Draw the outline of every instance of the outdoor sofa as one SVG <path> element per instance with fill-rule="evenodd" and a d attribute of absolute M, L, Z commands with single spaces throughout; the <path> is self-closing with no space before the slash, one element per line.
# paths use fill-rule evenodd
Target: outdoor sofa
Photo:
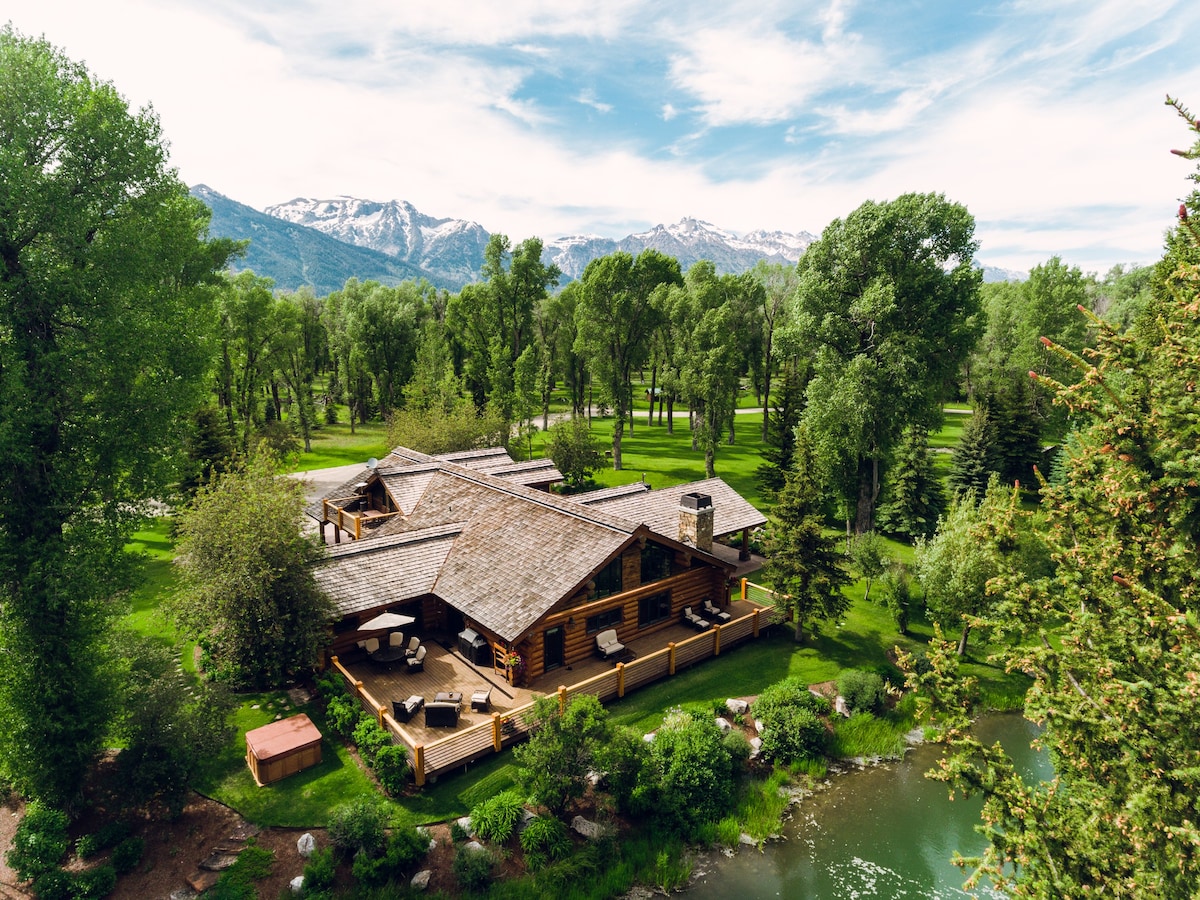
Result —
<path fill-rule="evenodd" d="M 597 651 L 604 659 L 608 659 L 625 651 L 625 646 L 619 642 L 615 629 L 608 629 L 596 635 L 595 642 Z"/>

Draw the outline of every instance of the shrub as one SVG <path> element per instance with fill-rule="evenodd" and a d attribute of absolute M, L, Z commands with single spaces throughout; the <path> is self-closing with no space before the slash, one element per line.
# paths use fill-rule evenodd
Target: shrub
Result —
<path fill-rule="evenodd" d="M 635 810 L 648 814 L 673 831 L 690 835 L 702 823 L 719 819 L 729 808 L 733 787 L 733 770 L 730 755 L 723 747 L 721 733 L 710 717 L 698 719 L 674 709 L 667 716 L 649 746 L 646 762 L 641 771 L 633 799 Z"/>
<path fill-rule="evenodd" d="M 14 835 L 12 848 L 8 852 L 7 861 L 22 881 L 33 879 L 58 867 L 69 847 L 69 839 L 67 831 L 68 821 L 65 813 L 33 801 L 27 806 L 25 816 L 18 825 Z"/>
<path fill-rule="evenodd" d="M 399 877 L 417 861 L 424 857 L 428 851 L 429 838 L 412 826 L 395 830 L 389 838 L 385 852 L 377 858 L 361 852 L 354 858 L 353 873 L 355 879 L 366 887 L 373 888 L 380 887 Z"/>
<path fill-rule="evenodd" d="M 328 833 L 333 846 L 349 856 L 363 851 L 373 856 L 384 847 L 385 830 L 387 814 L 381 803 L 371 797 L 363 797 L 334 808 L 330 818 Z"/>
<path fill-rule="evenodd" d="M 34 895 L 40 900 L 71 900 L 75 895 L 75 879 L 67 871 L 57 868 L 53 868 L 43 872 L 35 878 L 32 884 Z"/>
<path fill-rule="evenodd" d="M 545 867 L 549 862 L 563 859 L 570 854 L 572 843 L 566 825 L 556 818 L 548 816 L 540 816 L 531 820 L 520 835 L 520 842 L 527 864 L 531 870 L 537 871 Z"/>
<path fill-rule="evenodd" d="M 744 733 L 739 730 L 731 730 L 722 736 L 722 746 L 729 754 L 731 760 L 736 767 L 742 766 L 749 758 L 751 751 L 750 745 Z"/>
<path fill-rule="evenodd" d="M 458 850 L 452 863 L 452 871 L 460 887 L 466 891 L 478 891 L 487 886 L 490 880 L 494 859 L 492 854 L 484 849 L 477 850 L 464 847 Z"/>
<path fill-rule="evenodd" d="M 96 868 L 80 872 L 75 875 L 72 894 L 75 900 L 98 900 L 111 894 L 117 885 L 117 873 L 113 865 L 103 865 Z"/>
<path fill-rule="evenodd" d="M 318 694 L 325 699 L 327 703 L 335 698 L 349 696 L 349 687 L 345 679 L 337 669 L 331 668 L 317 675 L 315 681 Z"/>
<path fill-rule="evenodd" d="M 126 874 L 132 871 L 140 861 L 144 852 L 144 840 L 139 837 L 128 837 L 117 844 L 113 851 L 110 862 L 118 874 Z"/>
<path fill-rule="evenodd" d="M 303 870 L 304 884 L 304 892 L 306 896 L 328 891 L 333 888 L 336 880 L 336 867 L 333 847 L 328 847 L 323 850 L 317 850 L 312 854 Z"/>
<path fill-rule="evenodd" d="M 452 842 L 456 843 L 460 843 L 469 839 L 470 834 L 459 822 L 455 821 L 450 825 L 450 834 Z"/>
<path fill-rule="evenodd" d="M 882 709 L 886 696 L 883 679 L 879 674 L 856 669 L 843 670 L 838 679 L 838 689 L 851 713 L 862 712 L 876 713 Z"/>
<path fill-rule="evenodd" d="M 328 699 L 326 706 L 326 721 L 329 728 L 336 734 L 344 739 L 350 739 L 354 733 L 359 721 L 363 717 L 361 708 L 355 700 L 346 694 L 338 696 L 333 696 Z"/>
<path fill-rule="evenodd" d="M 825 698 L 812 693 L 804 681 L 795 677 L 790 677 L 767 687 L 753 703 L 752 712 L 755 717 L 765 722 L 770 718 L 774 711 L 782 707 L 796 707 L 806 709 L 818 716 L 827 716 L 832 710 L 832 704 Z"/>
<path fill-rule="evenodd" d="M 508 790 L 489 797 L 474 807 L 469 814 L 475 834 L 484 839 L 498 844 L 506 842 L 512 835 L 523 810 L 523 802 L 521 797 L 516 791 Z"/>
<path fill-rule="evenodd" d="M 374 719 L 364 715 L 360 719 L 353 732 L 353 740 L 357 747 L 360 755 L 369 767 L 374 768 L 377 754 L 383 748 L 394 745 L 390 734 L 382 728 Z"/>
<path fill-rule="evenodd" d="M 373 768 L 380 783 L 389 795 L 396 796 L 403 792 L 407 784 L 409 773 L 408 757 L 405 748 L 390 742 L 376 750 Z"/>
<path fill-rule="evenodd" d="M 827 732 L 824 722 L 808 709 L 797 706 L 779 708 L 764 720 L 764 728 L 761 736 L 763 754 L 770 759 L 784 762 L 821 756 L 827 744 Z"/>
<path fill-rule="evenodd" d="M 105 824 L 94 833 L 81 836 L 76 843 L 76 854 L 82 859 L 87 859 L 106 849 L 119 843 L 127 838 L 130 830 L 127 823 L 120 821 L 114 821 Z"/>

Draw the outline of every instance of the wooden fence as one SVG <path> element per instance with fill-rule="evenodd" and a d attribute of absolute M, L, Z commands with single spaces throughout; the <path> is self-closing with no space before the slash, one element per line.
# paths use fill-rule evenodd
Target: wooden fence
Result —
<path fill-rule="evenodd" d="M 560 686 L 556 693 L 562 710 L 572 696 L 588 693 L 604 702 L 623 697 L 626 693 L 667 677 L 747 640 L 759 637 L 765 628 L 783 621 L 785 616 L 770 603 L 771 591 L 742 579 L 741 599 L 757 605 L 752 612 L 722 625 L 715 624 L 708 630 L 627 663 L 617 663 L 613 669 L 568 686 Z M 381 704 L 335 658 L 334 665 L 345 678 L 364 709 L 392 734 L 395 741 L 408 749 L 414 778 L 418 786 L 424 785 L 430 777 L 475 760 L 525 739 L 531 727 L 532 703 L 502 713 L 493 713 L 490 720 L 470 726 L 426 744 L 418 743 L 393 717 L 389 709 Z"/>

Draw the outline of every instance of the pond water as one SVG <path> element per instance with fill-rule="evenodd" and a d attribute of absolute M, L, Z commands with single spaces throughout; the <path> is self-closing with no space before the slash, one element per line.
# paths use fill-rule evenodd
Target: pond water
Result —
<path fill-rule="evenodd" d="M 719 861 L 688 890 L 689 899 L 736 897 L 740 900 L 782 897 L 809 900 L 845 900 L 849 898 L 953 898 L 970 896 L 960 889 L 968 874 L 949 862 L 955 850 L 967 856 L 980 852 L 986 843 L 973 827 L 980 822 L 981 799 L 949 801 L 947 786 L 923 777 L 934 765 L 943 748 L 931 744 L 911 748 L 904 759 L 860 772 L 831 777 L 829 787 L 802 801 L 783 830 L 786 840 L 769 843 L 762 852 L 745 847 L 732 859 Z M 999 740 L 1025 778 L 1048 778 L 1052 772 L 1047 757 L 1029 748 L 1038 728 L 1017 714 L 984 716 L 975 726 L 976 734 L 988 744 Z M 1000 896 L 983 887 L 974 893 L 981 897 Z"/>

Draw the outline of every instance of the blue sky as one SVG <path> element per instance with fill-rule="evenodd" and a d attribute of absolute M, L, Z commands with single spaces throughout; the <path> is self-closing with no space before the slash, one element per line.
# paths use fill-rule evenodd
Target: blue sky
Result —
<path fill-rule="evenodd" d="M 515 239 L 589 233 L 615 237 L 692 215 L 738 233 L 763 228 L 817 233 L 864 202 L 916 191 L 940 191 L 975 214 L 982 261 L 1023 271 L 1055 254 L 1089 272 L 1157 258 L 1190 170 L 1169 148 L 1189 145 L 1188 134 L 1162 101 L 1168 92 L 1200 108 L 1200 2 L 1097 0 L 830 2 L 594 0 L 409 0 L 405 2 L 298 0 L 0 0 L 0 16 L 28 35 L 43 35 L 119 89 L 134 105 L 152 104 L 160 116 L 181 176 L 258 208 L 301 196 L 407 200 L 429 215 L 470 219 Z"/>

